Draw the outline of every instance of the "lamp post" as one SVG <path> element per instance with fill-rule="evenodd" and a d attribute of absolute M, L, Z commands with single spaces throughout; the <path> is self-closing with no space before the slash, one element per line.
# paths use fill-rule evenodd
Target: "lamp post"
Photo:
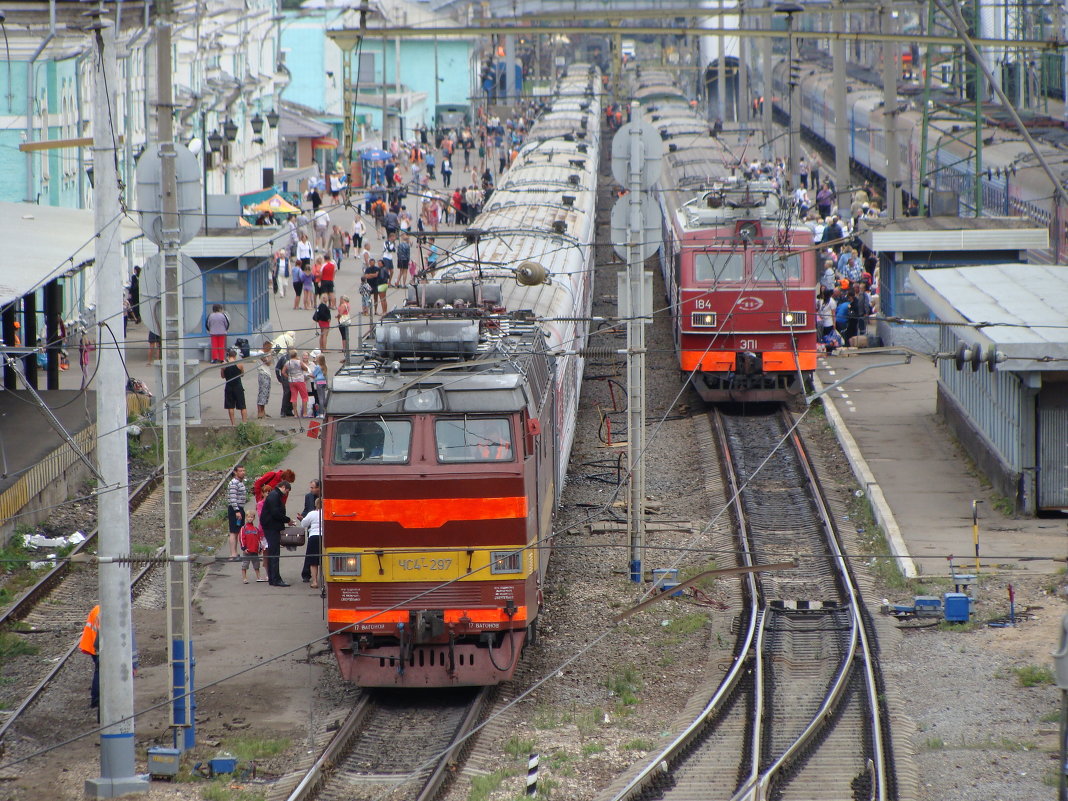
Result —
<path fill-rule="evenodd" d="M 803 10 L 801 5 L 788 3 L 775 6 L 775 12 L 786 15 L 788 46 L 788 104 L 789 126 L 788 151 L 788 173 L 792 190 L 799 185 L 799 168 L 798 159 L 801 148 L 800 143 L 800 127 L 799 114 L 795 114 L 795 108 L 799 109 L 799 102 L 795 102 L 799 87 L 799 68 L 795 46 L 795 39 L 793 34 L 794 16 Z"/>

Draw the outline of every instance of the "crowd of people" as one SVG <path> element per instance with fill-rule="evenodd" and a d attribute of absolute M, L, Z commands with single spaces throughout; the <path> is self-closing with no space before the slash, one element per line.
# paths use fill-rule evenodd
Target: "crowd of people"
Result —
<path fill-rule="evenodd" d="M 227 488 L 227 511 L 229 535 L 229 560 L 241 563 L 242 583 L 249 583 L 248 569 L 253 569 L 255 581 L 281 587 L 291 586 L 281 577 L 279 565 L 282 543 L 282 531 L 297 524 L 306 530 L 306 549 L 301 579 L 315 589 L 320 588 L 322 518 L 321 513 L 321 486 L 318 479 L 311 479 L 302 510 L 293 519 L 287 512 L 286 505 L 296 477 L 292 470 L 282 468 L 269 471 L 255 479 L 251 488 L 255 505 L 255 512 L 248 511 L 249 491 L 245 466 L 237 466 Z M 261 576 L 261 562 L 265 572 Z"/>
<path fill-rule="evenodd" d="M 798 184 L 792 193 L 785 159 L 755 160 L 741 165 L 747 178 L 768 180 L 782 193 L 794 218 L 810 229 L 815 243 L 820 247 L 817 257 L 818 288 L 815 302 L 820 346 L 829 353 L 844 345 L 867 346 L 867 321 L 878 310 L 878 256 L 860 241 L 859 232 L 864 222 L 878 219 L 885 216 L 872 185 L 868 181 L 849 194 L 850 204 L 848 209 L 838 207 L 839 192 L 832 178 L 820 178 L 821 165 L 818 153 L 799 159 Z"/>

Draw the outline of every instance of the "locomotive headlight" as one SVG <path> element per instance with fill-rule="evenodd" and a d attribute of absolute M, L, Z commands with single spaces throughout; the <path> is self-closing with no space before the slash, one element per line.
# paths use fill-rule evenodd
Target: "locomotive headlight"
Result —
<path fill-rule="evenodd" d="M 403 408 L 405 412 L 419 413 L 426 412 L 441 411 L 444 407 L 443 401 L 439 387 L 421 387 L 408 390 L 405 396 Z"/>
<path fill-rule="evenodd" d="M 783 311 L 781 317 L 781 322 L 783 327 L 804 327 L 807 323 L 807 313 L 803 311 Z"/>
<path fill-rule="evenodd" d="M 716 312 L 693 312 L 691 315 L 691 325 L 695 328 L 715 328 L 717 324 L 717 316 Z"/>
<path fill-rule="evenodd" d="M 332 576 L 361 576 L 361 554 L 339 554 L 335 553 L 330 555 L 330 572 Z"/>

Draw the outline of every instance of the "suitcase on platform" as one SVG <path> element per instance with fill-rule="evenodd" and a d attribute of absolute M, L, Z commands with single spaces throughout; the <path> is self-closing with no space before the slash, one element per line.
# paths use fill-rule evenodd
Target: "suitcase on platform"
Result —
<path fill-rule="evenodd" d="M 283 529 L 280 538 L 280 545 L 284 547 L 291 548 L 299 547 L 305 545 L 306 537 L 306 533 L 304 528 L 300 526 L 291 526 Z"/>

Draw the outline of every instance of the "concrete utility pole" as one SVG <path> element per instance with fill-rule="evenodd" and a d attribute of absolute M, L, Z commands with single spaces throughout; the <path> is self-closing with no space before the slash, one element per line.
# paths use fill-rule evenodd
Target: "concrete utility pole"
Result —
<path fill-rule="evenodd" d="M 644 232 L 641 204 L 643 192 L 642 174 L 645 157 L 639 125 L 633 123 L 630 128 L 629 194 L 630 232 L 628 271 L 630 308 L 627 326 L 628 378 L 628 468 L 630 475 L 630 496 L 628 509 L 631 520 L 631 579 L 641 581 L 641 566 L 645 534 L 644 498 L 645 490 L 644 450 L 645 390 L 645 321 L 638 318 L 642 308 L 644 261 L 640 244 Z M 634 121 L 640 119 L 640 110 L 637 102 L 632 102 L 630 118 Z"/>
<path fill-rule="evenodd" d="M 748 69 L 746 61 L 748 54 L 748 45 L 745 38 L 739 36 L 738 41 L 737 104 L 737 118 L 739 122 L 749 122 L 751 117 L 750 94 Z M 744 27 L 744 0 L 738 3 L 738 28 Z"/>
<path fill-rule="evenodd" d="M 849 136 L 846 101 L 846 43 L 839 38 L 832 41 L 834 95 L 833 99 L 835 123 L 834 136 L 835 158 L 834 170 L 835 174 L 836 203 L 839 209 L 848 208 L 850 204 L 850 195 L 848 190 L 850 183 L 850 171 L 848 146 Z M 816 187 L 812 195 L 813 200 L 819 187 Z"/>
<path fill-rule="evenodd" d="M 120 88 L 117 77 L 114 23 L 98 15 L 93 22 L 96 41 L 96 64 L 93 100 L 94 226 L 98 234 L 95 260 L 97 292 L 96 317 L 98 323 L 97 418 L 97 458 L 102 479 L 98 496 L 99 538 L 98 542 L 100 619 L 99 637 L 100 707 L 100 777 L 86 780 L 86 794 L 92 798 L 111 798 L 147 789 L 147 780 L 136 776 L 133 709 L 132 642 L 132 616 L 129 564 L 110 560 L 129 555 L 128 462 L 126 423 L 122 270 L 117 163 L 118 132 L 112 127 L 117 114 L 115 98 Z"/>
<path fill-rule="evenodd" d="M 898 218 L 900 211 L 900 161 L 896 130 L 897 114 L 898 55 L 901 46 L 891 41 L 885 41 L 882 46 L 884 100 L 883 115 L 887 159 L 886 182 L 886 209 L 889 219 Z M 881 8 L 883 33 L 893 34 L 894 20 L 890 5 L 885 5 Z"/>
<path fill-rule="evenodd" d="M 172 46 L 172 0 L 161 0 L 157 6 L 159 22 L 157 37 L 158 80 L 157 127 L 161 158 L 163 287 L 161 300 L 164 445 L 164 483 L 166 498 L 166 536 L 168 560 L 166 566 L 167 633 L 172 679 L 171 723 L 175 747 L 184 751 L 195 746 L 195 705 L 193 693 L 194 669 L 191 632 L 190 575 L 186 482 L 185 365 L 181 339 L 185 331 L 178 250 L 181 235 L 178 199 L 178 179 L 173 127 Z"/>
<path fill-rule="evenodd" d="M 795 189 L 800 185 L 799 174 L 799 160 L 801 155 L 800 126 L 801 109 L 800 96 L 800 63 L 797 40 L 794 34 L 794 16 L 802 10 L 800 6 L 784 5 L 787 18 L 788 48 L 788 93 L 789 120 L 788 153 L 788 172 L 791 188 Z"/>
<path fill-rule="evenodd" d="M 517 70 L 516 55 L 516 38 L 514 34 L 509 34 L 504 37 L 505 55 L 506 94 L 505 103 L 512 104 L 518 102 L 519 97 L 518 84 L 516 77 Z"/>
<path fill-rule="evenodd" d="M 771 144 L 773 133 L 772 108 L 773 104 L 772 73 L 773 66 L 772 55 L 772 38 L 764 37 L 760 41 L 763 66 L 762 71 L 762 115 L 764 150 L 763 156 L 765 160 L 773 158 L 774 154 Z M 772 24 L 770 14 L 766 18 L 766 24 L 770 30 Z"/>
<path fill-rule="evenodd" d="M 718 47 L 717 72 L 717 86 L 718 116 L 721 123 L 726 123 L 728 119 L 727 108 L 726 48 L 726 38 L 724 34 L 724 0 L 719 0 L 719 7 L 718 26 L 720 33 L 717 38 Z"/>

